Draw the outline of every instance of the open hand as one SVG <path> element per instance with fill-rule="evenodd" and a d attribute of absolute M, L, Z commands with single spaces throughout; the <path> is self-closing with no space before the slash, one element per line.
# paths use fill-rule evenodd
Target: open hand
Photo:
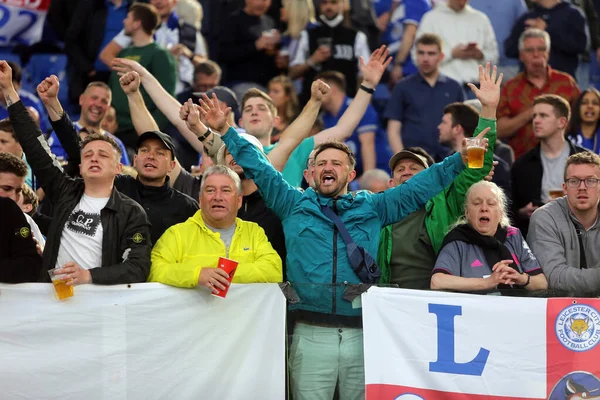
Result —
<path fill-rule="evenodd" d="M 375 88 L 381 79 L 384 72 L 391 61 L 391 57 L 389 55 L 389 51 L 385 45 L 383 45 L 374 51 L 371 55 L 369 60 L 366 64 L 362 57 L 359 58 L 361 72 L 363 79 L 363 84 L 370 88 Z"/>
<path fill-rule="evenodd" d="M 501 72 L 497 77 L 497 68 L 495 65 L 490 69 L 490 64 L 488 61 L 485 65 L 485 71 L 483 66 L 479 64 L 479 78 L 480 86 L 478 89 L 473 83 L 468 83 L 469 88 L 471 89 L 481 103 L 483 107 L 491 107 L 496 108 L 500 100 L 501 84 L 503 79 L 503 75 Z"/>
<path fill-rule="evenodd" d="M 200 100 L 200 109 L 203 119 L 210 128 L 220 133 L 224 133 L 226 129 L 228 116 L 231 111 L 231 107 L 227 107 L 224 112 L 219 104 L 219 100 L 214 92 L 211 99 L 205 93 Z"/>
<path fill-rule="evenodd" d="M 120 77 L 131 71 L 137 72 L 141 78 L 149 74 L 148 70 L 136 61 L 124 58 L 115 58 L 111 63 L 111 69 L 116 72 Z"/>

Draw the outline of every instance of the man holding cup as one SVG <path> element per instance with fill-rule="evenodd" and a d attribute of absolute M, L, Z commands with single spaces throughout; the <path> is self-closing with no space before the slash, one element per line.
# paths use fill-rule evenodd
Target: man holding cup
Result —
<path fill-rule="evenodd" d="M 42 279 L 49 280 L 47 271 L 58 266 L 70 285 L 93 283 L 100 284 L 112 284 L 144 282 L 148 276 L 150 247 L 148 219 L 142 207 L 134 201 L 118 192 L 114 186 L 115 176 L 121 172 L 121 149 L 111 137 L 100 134 L 90 134 L 81 145 L 81 163 L 79 167 L 82 179 L 73 179 L 65 174 L 56 158 L 51 154 L 43 134 L 21 101 L 12 84 L 12 70 L 6 61 L 0 60 L 0 89 L 5 99 L 16 136 L 27 157 L 33 172 L 40 182 L 48 198 L 55 205 L 53 219 L 49 228 L 43 255 Z"/>
<path fill-rule="evenodd" d="M 265 283 L 282 281 L 282 263 L 281 259 L 270 243 L 264 231 L 258 224 L 237 218 L 237 213 L 242 204 L 242 195 L 241 182 L 238 174 L 228 167 L 221 165 L 213 165 L 204 172 L 201 186 L 200 201 L 201 209 L 185 222 L 172 226 L 160 238 L 152 250 L 152 263 L 149 281 L 158 282 L 173 286 L 190 288 L 200 286 L 210 289 L 213 294 L 223 296 L 222 291 L 226 291 L 231 282 L 238 283 Z M 238 263 L 235 275 L 220 266 L 225 257 Z"/>

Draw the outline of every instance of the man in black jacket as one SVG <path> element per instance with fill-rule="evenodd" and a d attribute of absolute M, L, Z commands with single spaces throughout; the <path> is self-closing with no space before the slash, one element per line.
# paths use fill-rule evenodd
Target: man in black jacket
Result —
<path fill-rule="evenodd" d="M 0 278 L 0 282 L 9 283 L 36 282 L 39 278 L 42 264 L 42 260 L 36 250 L 36 245 L 32 237 L 31 229 L 27 222 L 26 218 L 16 202 L 22 194 L 22 189 L 27 171 L 27 167 L 24 162 L 12 154 L 0 152 Z"/>
<path fill-rule="evenodd" d="M 140 136 L 137 143 L 137 152 L 134 158 L 134 166 L 138 174 L 137 179 L 127 175 L 118 175 L 115 179 L 115 188 L 139 203 L 147 213 L 151 226 L 151 240 L 154 244 L 170 226 L 183 222 L 193 215 L 199 208 L 197 201 L 182 193 L 170 187 L 167 174 L 174 168 L 175 160 L 174 146 L 171 137 L 159 131 L 149 131 Z M 38 87 L 38 94 L 46 106 L 53 128 L 67 153 L 70 163 L 79 164 L 81 159 L 81 154 L 78 150 L 80 139 L 71 121 L 58 100 L 59 80 L 54 75 L 45 79 Z M 126 92 L 130 89 L 124 85 Z"/>
<path fill-rule="evenodd" d="M 145 282 L 149 273 L 151 248 L 149 224 L 146 214 L 136 202 L 118 192 L 114 186 L 114 177 L 121 172 L 120 149 L 115 141 L 104 135 L 91 134 L 82 142 L 80 171 L 82 179 L 72 179 L 63 172 L 57 160 L 52 156 L 42 133 L 21 101 L 12 84 L 12 72 L 6 61 L 0 61 L 0 88 L 6 101 L 15 132 L 35 174 L 38 178 L 46 194 L 55 205 L 43 258 L 42 278 L 48 282 L 47 270 L 58 267 L 68 276 L 72 285 L 89 283 L 110 284 Z"/>
<path fill-rule="evenodd" d="M 567 159 L 570 155 L 584 151 L 582 147 L 574 145 L 565 139 L 565 130 L 570 119 L 571 111 L 569 103 L 562 97 L 555 95 L 542 95 L 535 98 L 533 104 L 533 129 L 535 137 L 540 140 L 540 144 L 518 158 L 513 165 L 512 170 L 513 219 L 523 235 L 527 235 L 530 218 L 533 212 L 542 205 L 558 197 L 563 197 L 562 185 L 564 180 L 564 172 Z"/>

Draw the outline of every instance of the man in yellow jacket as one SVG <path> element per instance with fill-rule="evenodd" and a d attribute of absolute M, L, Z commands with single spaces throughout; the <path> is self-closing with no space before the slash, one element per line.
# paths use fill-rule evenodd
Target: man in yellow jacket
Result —
<path fill-rule="evenodd" d="M 242 203 L 241 183 L 238 174 L 226 166 L 216 165 L 206 170 L 203 176 L 200 194 L 200 210 L 185 222 L 170 227 L 160 238 L 152 250 L 152 265 L 148 280 L 174 286 L 190 288 L 203 285 L 216 293 L 215 288 L 223 290 L 228 283 L 226 272 L 216 267 L 219 257 L 225 257 L 239 262 L 232 283 L 261 283 L 282 281 L 282 263 L 281 259 L 268 240 L 263 229 L 258 224 L 235 218 Z"/>

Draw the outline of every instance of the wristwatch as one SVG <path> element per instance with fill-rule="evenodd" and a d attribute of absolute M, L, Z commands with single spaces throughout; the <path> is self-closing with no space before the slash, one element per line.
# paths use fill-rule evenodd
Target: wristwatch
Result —
<path fill-rule="evenodd" d="M 212 132 L 210 128 L 207 128 L 207 130 L 203 135 L 199 136 L 198 135 L 198 140 L 202 142 L 203 141 L 208 137 L 211 133 Z"/>

